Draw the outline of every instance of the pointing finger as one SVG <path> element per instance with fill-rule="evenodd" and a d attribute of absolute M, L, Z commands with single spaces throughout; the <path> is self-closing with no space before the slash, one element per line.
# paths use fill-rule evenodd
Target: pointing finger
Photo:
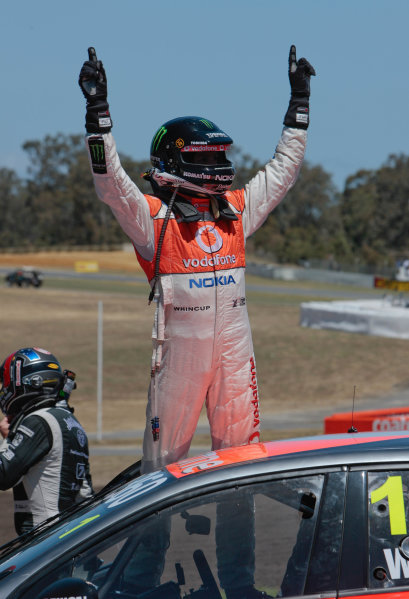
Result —
<path fill-rule="evenodd" d="M 296 71 L 297 67 L 296 53 L 296 49 L 295 45 L 291 45 L 290 49 L 289 58 L 289 71 L 292 73 Z"/>
<path fill-rule="evenodd" d="M 90 61 L 96 63 L 97 61 L 97 57 L 95 49 L 96 48 L 90 47 L 88 49 L 88 56 Z"/>

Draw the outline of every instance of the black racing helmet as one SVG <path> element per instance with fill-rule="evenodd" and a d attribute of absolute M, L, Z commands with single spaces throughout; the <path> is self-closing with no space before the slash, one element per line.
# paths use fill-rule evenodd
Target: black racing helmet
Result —
<path fill-rule="evenodd" d="M 64 384 L 64 374 L 58 361 L 55 356 L 46 350 L 34 347 L 20 349 L 8 356 L 0 367 L 0 381 L 2 385 L 0 392 L 0 407 L 4 414 L 10 417 L 14 417 L 24 409 L 33 406 L 41 399 L 53 398 L 57 400 L 59 392 Z"/>
<path fill-rule="evenodd" d="M 214 123 L 204 118 L 193 116 L 187 116 L 174 119 L 167 122 L 158 129 L 153 138 L 150 152 L 152 165 L 162 171 L 181 177 L 187 181 L 210 191 L 223 193 L 229 189 L 234 179 L 235 171 L 232 162 L 226 157 L 226 152 L 233 142 L 232 138 L 224 132 Z"/>

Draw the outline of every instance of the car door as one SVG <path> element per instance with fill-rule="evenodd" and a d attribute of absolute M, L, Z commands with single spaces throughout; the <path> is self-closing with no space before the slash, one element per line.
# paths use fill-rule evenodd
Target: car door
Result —
<path fill-rule="evenodd" d="M 295 597 L 305 595 L 321 597 L 335 597 L 340 560 L 346 481 L 346 473 L 340 469 L 330 472 L 310 471 L 253 477 L 235 482 L 230 479 L 196 493 L 191 489 L 186 495 L 173 498 L 171 505 L 153 506 L 150 514 L 141 519 L 134 518 L 111 526 L 98 536 L 86 550 L 80 548 L 65 557 L 63 563 L 51 564 L 24 590 L 15 595 L 16 599 L 30 599 L 56 579 L 71 577 L 91 581 L 97 586 L 99 599 L 135 599 L 143 594 L 144 599 L 175 597 L 221 599 L 226 591 L 251 586 L 273 597 Z"/>
<path fill-rule="evenodd" d="M 409 596 L 409 469 L 395 465 L 352 469 L 348 476 L 348 490 L 346 506 L 343 548 L 341 563 L 339 592 L 340 596 L 373 595 L 381 596 L 383 591 L 390 597 L 391 592 L 396 591 L 400 597 Z"/>

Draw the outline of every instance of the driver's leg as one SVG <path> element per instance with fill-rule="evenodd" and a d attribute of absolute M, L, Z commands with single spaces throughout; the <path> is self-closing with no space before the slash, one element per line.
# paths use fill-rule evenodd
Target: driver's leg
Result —
<path fill-rule="evenodd" d="M 163 572 L 166 552 L 169 546 L 170 532 L 170 518 L 157 516 L 152 519 L 151 524 L 145 528 L 143 536 L 136 546 L 133 554 L 123 571 L 121 589 L 136 595 L 153 589 L 160 585 L 161 576 Z"/>
<path fill-rule="evenodd" d="M 244 493 L 239 495 L 233 502 L 230 498 L 217 504 L 216 537 L 216 550 L 219 580 L 222 587 L 225 591 L 228 599 L 234 590 L 246 587 L 253 587 L 254 583 L 255 559 L 254 503 L 253 496 Z"/>

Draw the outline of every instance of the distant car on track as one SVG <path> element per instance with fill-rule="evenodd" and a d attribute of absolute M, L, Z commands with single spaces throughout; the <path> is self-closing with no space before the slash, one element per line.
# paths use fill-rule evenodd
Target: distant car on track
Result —
<path fill-rule="evenodd" d="M 36 288 L 40 287 L 43 282 L 43 278 L 42 273 L 36 270 L 32 269 L 28 267 L 21 268 L 23 269 L 18 269 L 7 274 L 5 278 L 6 283 L 9 287 L 15 285 L 19 287 L 25 287 L 32 286 Z"/>
<path fill-rule="evenodd" d="M 255 588 L 271 597 L 353 598 L 402 599 L 409 596 L 409 434 L 404 432 L 384 433 L 351 433 L 285 440 L 214 451 L 173 464 L 153 473 L 140 476 L 138 463 L 125 470 L 93 498 L 41 525 L 36 529 L 0 548 L 0 595 L 2 599 L 39 599 L 57 597 L 82 597 L 106 599 L 220 599 L 224 596 L 220 582 L 221 571 L 228 566 L 231 580 L 237 581 L 255 566 Z M 158 579 L 154 586 L 149 581 L 154 574 Z"/>

